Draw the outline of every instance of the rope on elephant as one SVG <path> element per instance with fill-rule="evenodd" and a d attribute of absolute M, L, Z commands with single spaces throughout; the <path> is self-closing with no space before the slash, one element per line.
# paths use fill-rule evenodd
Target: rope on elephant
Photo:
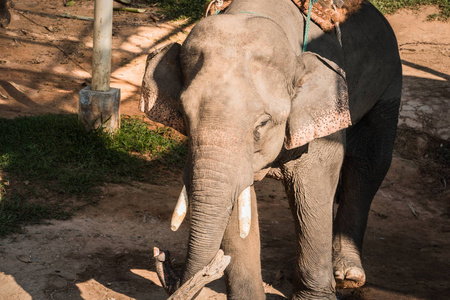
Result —
<path fill-rule="evenodd" d="M 223 11 L 227 8 L 230 3 L 231 5 L 232 0 L 211 0 L 210 2 L 205 5 L 205 11 L 204 16 L 207 17 L 211 15 L 216 15 Z"/>
<path fill-rule="evenodd" d="M 311 14 L 313 5 L 318 1 L 316 0 L 309 0 L 308 10 L 306 23 L 304 33 L 303 45 L 302 52 L 306 52 L 307 48 L 307 44 L 309 29 L 311 18 Z"/>
<path fill-rule="evenodd" d="M 339 23 L 339 21 L 338 20 L 335 24 L 335 30 L 338 41 L 341 47 L 342 47 L 342 37 L 340 28 Z M 339 16 L 340 13 L 339 12 L 337 9 L 335 4 L 333 4 L 333 8 L 338 16 Z"/>

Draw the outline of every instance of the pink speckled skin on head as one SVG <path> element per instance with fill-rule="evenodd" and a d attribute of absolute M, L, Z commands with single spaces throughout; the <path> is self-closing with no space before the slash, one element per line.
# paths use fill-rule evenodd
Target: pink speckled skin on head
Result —
<path fill-rule="evenodd" d="M 180 50 L 180 44 L 174 43 L 153 51 L 148 57 L 141 90 L 141 95 L 139 105 L 139 109 L 145 113 L 149 119 L 162 124 L 173 128 L 186 136 L 186 131 L 179 99 L 182 87 L 182 76 L 178 58 Z"/>
<path fill-rule="evenodd" d="M 313 53 L 305 52 L 299 59 L 308 71 L 302 78 L 297 94 L 292 103 L 285 139 L 285 148 L 289 150 L 302 146 L 315 139 L 326 136 L 350 126 L 351 122 L 348 99 L 347 85 L 345 78 L 345 72 L 334 63 Z"/>

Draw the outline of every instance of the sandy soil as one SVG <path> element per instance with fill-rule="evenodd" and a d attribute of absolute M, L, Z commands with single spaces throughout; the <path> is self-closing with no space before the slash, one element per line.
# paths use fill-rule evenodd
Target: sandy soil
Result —
<path fill-rule="evenodd" d="M 428 156 L 429 152 L 442 144 L 437 138 L 449 141 L 450 74 L 450 23 L 424 21 L 426 16 L 435 11 L 435 7 L 427 7 L 417 11 L 404 10 L 388 17 L 397 35 L 404 65 L 404 95 L 401 112 L 399 141 L 390 172 L 375 198 L 370 215 L 363 256 L 368 282 L 364 288 L 340 294 L 342 299 L 448 299 L 450 277 L 449 235 L 450 193 L 446 185 L 449 173 L 448 168 L 433 162 Z M 0 299 L 166 299 L 154 270 L 151 248 L 157 246 L 172 250 L 175 266 L 182 264 L 187 246 L 188 225 L 183 225 L 175 234 L 169 230 L 170 217 L 182 184 L 179 174 L 165 179 L 158 185 L 135 183 L 125 185 L 107 184 L 101 187 L 97 206 L 89 206 L 67 221 L 53 221 L 49 224 L 25 227 L 23 233 L 10 236 L 0 241 Z M 62 13 L 93 16 L 93 1 L 81 0 L 71 7 L 64 7 L 61 1 L 45 1 L 39 4 L 30 0 L 14 1 L 13 17 L 9 28 L 0 31 L 0 117 L 13 118 L 19 116 L 52 113 L 77 113 L 78 91 L 89 84 L 92 40 L 91 22 L 61 18 Z M 138 106 L 139 91 L 147 52 L 168 42 L 184 40 L 191 25 L 184 22 L 158 21 L 158 16 L 150 10 L 145 14 L 114 13 L 112 85 L 121 89 L 122 114 L 139 115 Z M 262 270 L 268 299 L 282 299 L 289 295 L 294 255 L 293 242 L 293 223 L 281 183 L 265 179 L 257 188 L 262 240 Z M 223 282 L 219 280 L 204 290 L 201 299 L 225 299 Z"/>

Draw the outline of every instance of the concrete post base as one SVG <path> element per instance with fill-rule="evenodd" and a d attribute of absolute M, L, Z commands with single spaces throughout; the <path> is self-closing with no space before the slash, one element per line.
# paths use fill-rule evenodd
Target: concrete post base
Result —
<path fill-rule="evenodd" d="M 87 86 L 79 92 L 79 107 L 78 112 L 79 120 L 85 125 L 87 129 L 93 129 L 101 127 L 112 133 L 116 131 L 120 126 L 120 114 L 119 110 L 120 102 L 120 89 L 112 88 L 106 92 L 91 90 L 91 86 Z"/>

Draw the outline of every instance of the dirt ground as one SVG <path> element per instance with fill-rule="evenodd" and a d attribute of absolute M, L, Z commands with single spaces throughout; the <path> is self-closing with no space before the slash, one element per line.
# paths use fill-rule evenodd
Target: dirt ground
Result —
<path fill-rule="evenodd" d="M 431 159 L 429 152 L 444 145 L 439 139 L 448 141 L 450 137 L 449 115 L 450 109 L 450 23 L 424 21 L 427 15 L 436 11 L 436 7 L 425 7 L 418 11 L 404 10 L 387 17 L 397 35 L 404 67 L 404 94 L 401 112 L 399 140 L 391 169 L 373 203 L 364 245 L 363 261 L 367 274 L 367 285 L 361 289 L 340 294 L 341 299 L 448 299 L 450 294 L 450 191 L 447 185 L 449 171 Z M 184 224 L 176 233 L 170 232 L 170 217 L 182 185 L 180 175 L 175 175 L 156 185 L 134 182 L 126 185 L 106 184 L 101 187 L 97 206 L 89 206 L 67 221 L 53 221 L 49 224 L 25 227 L 23 233 L 10 236 L 0 241 L 0 299 L 166 299 L 155 273 L 151 251 L 154 245 L 171 250 L 177 266 L 183 262 L 187 244 L 188 225 Z M 60 17 L 65 12 L 76 15 L 93 16 L 93 1 L 81 0 L 66 8 L 61 1 L 15 0 L 10 27 L 0 31 L 0 117 L 10 118 L 49 113 L 77 113 L 78 91 L 89 84 L 92 40 L 92 22 Z M 172 22 L 162 21 L 152 9 L 143 14 L 114 12 L 112 67 L 112 86 L 121 89 L 121 114 L 139 115 L 138 107 L 139 91 L 147 53 L 152 49 L 173 41 L 183 41 L 192 25 L 182 21 Z M 268 299 L 283 299 L 289 295 L 294 255 L 292 219 L 281 183 L 265 179 L 257 188 L 262 240 L 262 270 Z M 223 282 L 219 280 L 205 288 L 200 299 L 226 299 Z"/>

